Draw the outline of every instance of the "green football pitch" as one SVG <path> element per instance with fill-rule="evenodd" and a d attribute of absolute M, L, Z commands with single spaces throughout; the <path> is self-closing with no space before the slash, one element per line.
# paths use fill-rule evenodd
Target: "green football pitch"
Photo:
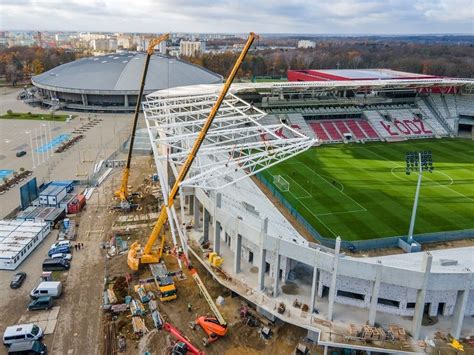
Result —
<path fill-rule="evenodd" d="M 474 228 L 474 141 L 455 139 L 425 139 L 393 143 L 343 144 L 316 147 L 264 171 L 263 175 L 306 220 L 324 237 L 333 238 L 340 236 L 345 240 L 358 240 L 407 235 L 413 204 L 418 173 L 405 174 L 405 153 L 409 151 L 421 151 L 428 150 L 432 152 L 434 169 L 432 173 L 424 172 L 420 194 L 414 234 L 470 229 Z M 289 183 L 277 188 L 274 184 L 274 178 L 279 175 Z"/>

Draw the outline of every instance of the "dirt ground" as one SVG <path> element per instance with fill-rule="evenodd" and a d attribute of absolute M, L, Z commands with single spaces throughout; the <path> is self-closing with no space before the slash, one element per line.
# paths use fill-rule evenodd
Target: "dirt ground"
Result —
<path fill-rule="evenodd" d="M 176 281 L 178 299 L 165 303 L 157 301 L 160 313 L 164 319 L 175 327 L 190 340 L 192 344 L 208 354 L 253 354 L 258 353 L 291 354 L 297 343 L 305 337 L 306 331 L 300 328 L 285 324 L 270 325 L 273 335 L 267 341 L 260 336 L 260 329 L 264 324 L 257 327 L 252 327 L 245 325 L 239 315 L 239 310 L 243 301 L 239 296 L 233 297 L 230 292 L 210 277 L 197 261 L 194 264 L 214 301 L 219 295 L 225 298 L 224 306 L 218 307 L 228 323 L 228 332 L 226 336 L 204 348 L 202 339 L 207 336 L 198 326 L 194 330 L 188 325 L 200 315 L 212 315 L 208 304 L 200 294 L 195 282 L 187 269 L 183 270 L 187 279 Z M 154 330 L 143 338 L 137 338 L 133 335 L 128 311 L 117 320 L 117 332 L 125 336 L 127 340 L 127 349 L 125 353 L 130 355 L 149 351 L 153 354 L 167 354 L 175 340 L 170 334 L 163 330 Z M 174 271 L 179 269 L 176 258 L 172 255 L 166 255 L 164 259 L 169 271 Z M 126 265 L 126 255 L 114 259 L 110 270 L 117 272 L 120 268 L 117 264 Z M 141 279 L 151 276 L 146 268 L 139 273 Z M 192 303 L 192 312 L 187 311 L 187 303 Z M 150 330 L 154 328 L 148 318 L 147 325 Z M 137 297 L 132 291 L 130 295 Z M 123 267 L 122 272 L 127 270 Z"/>
<path fill-rule="evenodd" d="M 263 339 L 260 334 L 260 327 L 252 327 L 245 325 L 240 318 L 239 311 L 243 301 L 239 296 L 232 297 L 231 292 L 222 286 L 208 274 L 196 260 L 193 264 L 214 300 L 219 296 L 225 297 L 224 305 L 219 307 L 221 312 L 228 323 L 228 332 L 226 336 L 204 348 L 202 339 L 207 335 L 198 326 L 194 330 L 188 325 L 199 316 L 213 314 L 204 298 L 199 294 L 199 290 L 188 269 L 184 267 L 184 279 L 175 279 L 178 295 L 178 299 L 168 302 L 157 301 L 159 311 L 164 320 L 180 330 L 191 342 L 195 346 L 209 354 L 248 354 L 263 353 L 286 354 L 292 353 L 297 343 L 303 339 L 306 334 L 305 330 L 287 324 L 269 325 L 273 333 L 269 340 Z M 102 320 L 102 329 L 100 353 L 107 354 L 111 347 L 103 339 L 108 333 L 110 323 L 114 322 L 115 334 L 124 336 L 127 344 L 125 354 L 135 354 L 149 351 L 153 354 L 167 354 L 175 339 L 165 330 L 155 330 L 149 315 L 144 317 L 146 325 L 151 332 L 142 337 L 134 336 L 129 310 L 115 317 L 109 313 L 104 313 Z M 126 254 L 110 258 L 106 262 L 106 274 L 108 279 L 112 280 L 130 273 L 126 260 Z M 142 244 L 146 241 L 154 221 L 149 221 L 148 225 L 140 229 L 131 229 L 122 237 L 129 240 L 129 244 L 138 238 Z M 156 203 L 147 195 L 151 189 L 138 183 L 140 177 L 134 176 L 134 186 L 143 193 L 143 206 Z M 136 163 L 142 176 L 149 176 L 152 172 L 151 161 L 141 157 Z M 163 257 L 169 271 L 179 271 L 178 259 L 170 253 Z M 139 272 L 132 274 L 133 279 L 131 285 L 136 284 L 139 280 L 151 277 L 151 273 L 146 266 L 142 267 Z M 156 211 L 156 209 L 144 208 L 139 211 L 130 213 L 130 215 L 137 215 Z M 128 292 L 132 297 L 137 298 L 137 294 L 130 287 Z M 192 312 L 188 311 L 187 307 L 188 303 L 192 303 Z M 116 218 L 122 214 L 113 213 L 110 218 Z M 167 243 L 167 250 L 171 249 L 171 243 Z M 116 185 L 119 179 L 114 178 Z"/>

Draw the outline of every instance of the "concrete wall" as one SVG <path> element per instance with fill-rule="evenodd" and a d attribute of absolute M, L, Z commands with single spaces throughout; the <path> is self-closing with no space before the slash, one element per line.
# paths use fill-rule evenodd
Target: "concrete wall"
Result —
<path fill-rule="evenodd" d="M 249 253 L 253 252 L 253 266 L 259 266 L 260 252 L 262 248 L 266 249 L 266 261 L 273 265 L 276 255 L 280 255 L 282 261 L 280 267 L 286 280 L 288 273 L 297 261 L 318 269 L 320 273 L 318 288 L 318 295 L 322 296 L 322 286 L 330 287 L 335 254 L 325 248 L 317 249 L 263 233 L 261 228 L 255 226 L 255 216 L 242 211 L 241 215 L 235 215 L 224 208 L 215 208 L 213 196 L 196 188 L 195 193 L 198 199 L 211 215 L 213 221 L 218 220 L 224 230 L 234 241 L 238 235 L 242 236 L 241 261 L 248 263 Z M 423 271 L 390 266 L 382 264 L 381 280 L 378 298 L 398 302 L 398 305 L 376 304 L 376 311 L 403 316 L 413 316 L 418 291 L 423 283 L 425 275 Z M 335 302 L 362 308 L 369 308 L 377 271 L 377 265 L 366 261 L 362 258 L 354 258 L 341 255 L 339 261 L 336 282 L 336 293 Z M 425 304 L 429 304 L 429 315 L 437 315 L 439 306 L 444 303 L 442 314 L 449 316 L 453 314 L 456 302 L 457 292 L 465 289 L 469 271 L 456 272 L 430 273 L 427 282 Z M 464 312 L 465 315 L 474 315 L 474 290 L 472 285 Z M 336 294 L 339 290 L 363 295 L 363 299 L 357 299 Z M 274 277 L 274 270 L 272 266 L 268 275 Z M 236 243 L 232 242 L 231 250 L 235 252 Z M 224 240 L 224 233 L 221 233 L 221 239 Z"/>

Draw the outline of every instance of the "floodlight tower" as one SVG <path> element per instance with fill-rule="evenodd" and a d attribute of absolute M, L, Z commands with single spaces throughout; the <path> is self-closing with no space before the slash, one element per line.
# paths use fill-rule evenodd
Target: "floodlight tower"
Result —
<path fill-rule="evenodd" d="M 406 174 L 409 175 L 413 171 L 418 170 L 418 178 L 417 185 L 410 224 L 408 236 L 408 243 L 411 243 L 413 240 L 413 234 L 418 202 L 419 196 L 419 192 L 421 185 L 423 171 L 429 171 L 430 173 L 434 170 L 431 151 L 423 151 L 419 152 L 406 152 Z"/>

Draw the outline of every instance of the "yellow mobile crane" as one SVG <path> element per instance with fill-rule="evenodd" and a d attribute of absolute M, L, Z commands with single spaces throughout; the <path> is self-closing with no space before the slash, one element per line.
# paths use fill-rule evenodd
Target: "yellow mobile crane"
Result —
<path fill-rule="evenodd" d="M 252 44 L 256 36 L 253 32 L 251 32 L 244 47 L 233 68 L 216 102 L 212 108 L 184 164 L 181 168 L 177 178 L 169 194 L 168 201 L 162 207 L 158 218 L 143 250 L 138 242 L 134 242 L 130 247 L 127 260 L 128 265 L 131 269 L 136 271 L 141 263 L 155 263 L 160 261 L 164 246 L 165 236 L 163 235 L 161 241 L 161 245 L 157 251 L 153 251 L 153 246 L 156 240 L 159 236 L 168 219 L 168 215 L 167 210 L 172 207 L 175 201 L 180 185 L 185 178 L 194 160 L 213 121 L 234 79 L 236 74 Z"/>
<path fill-rule="evenodd" d="M 131 160 L 137 125 L 141 102 L 146 80 L 150 60 L 156 46 L 162 42 L 169 39 L 169 32 L 156 38 L 151 39 L 148 46 L 147 51 L 139 92 L 135 109 L 129 149 L 126 165 L 123 172 L 120 189 L 115 192 L 115 196 L 119 197 L 120 201 L 119 209 L 126 211 L 130 209 L 131 205 L 129 200 L 128 187 L 128 182 L 130 171 Z"/>

